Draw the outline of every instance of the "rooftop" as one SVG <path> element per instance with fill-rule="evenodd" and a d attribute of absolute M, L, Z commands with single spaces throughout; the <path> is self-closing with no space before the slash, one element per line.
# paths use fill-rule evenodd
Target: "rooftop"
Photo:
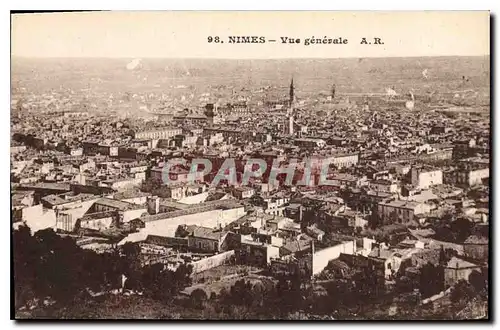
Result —
<path fill-rule="evenodd" d="M 470 268 L 474 268 L 479 266 L 464 260 L 456 257 L 452 257 L 450 261 L 447 264 L 446 268 L 457 269 Z"/>
<path fill-rule="evenodd" d="M 380 202 L 379 205 L 392 207 L 410 209 L 414 209 L 418 206 L 422 204 L 423 203 L 413 202 L 415 201 L 397 200 L 392 200 L 394 201 L 384 202 Z"/>
<path fill-rule="evenodd" d="M 361 178 L 347 173 L 335 173 L 337 174 L 332 175 L 330 179 L 332 180 L 351 181 L 356 181 Z"/>
<path fill-rule="evenodd" d="M 287 242 L 280 249 L 280 251 L 283 251 L 283 254 L 287 254 L 294 253 L 301 251 L 306 251 L 310 249 L 311 247 L 311 240 L 310 238 L 308 239 L 301 239 L 291 240 Z"/>
<path fill-rule="evenodd" d="M 370 253 L 368 256 L 372 258 L 383 259 L 387 259 L 394 255 L 395 251 L 386 249 L 374 248 Z"/>
<path fill-rule="evenodd" d="M 71 190 L 70 185 L 69 183 L 35 183 L 31 184 L 23 184 L 18 186 L 18 188 L 27 189 L 32 190 L 37 189 L 58 190 L 69 191 Z"/>
<path fill-rule="evenodd" d="M 126 199 L 140 197 L 151 196 L 151 193 L 144 192 L 136 190 L 126 190 L 124 191 L 115 193 L 113 196 L 113 199 L 117 200 L 121 200 Z"/>
<path fill-rule="evenodd" d="M 56 195 L 54 194 L 43 197 L 42 200 L 49 203 L 53 205 L 57 205 L 74 202 L 75 201 L 81 201 L 96 198 L 96 196 L 92 194 L 87 194 L 83 193 L 74 195 L 73 193 L 68 193 L 66 194 L 62 194 Z"/>
<path fill-rule="evenodd" d="M 218 240 L 225 236 L 228 233 L 224 231 L 215 231 L 214 229 L 200 226 L 192 225 L 194 226 L 187 226 L 186 229 L 189 232 L 190 236 L 196 237 L 199 238 L 203 238 L 213 240 Z"/>
<path fill-rule="evenodd" d="M 173 127 L 164 127 L 160 128 L 148 129 L 141 131 L 136 132 L 139 133 L 143 133 L 148 132 L 146 133 L 153 132 L 161 132 L 171 130 L 181 130 L 181 128 Z"/>
<path fill-rule="evenodd" d="M 184 210 L 189 208 L 193 206 L 192 205 L 180 203 L 172 199 L 165 199 L 160 201 L 160 205 L 166 207 L 168 207 L 179 210 Z"/>
<path fill-rule="evenodd" d="M 193 214 L 206 212 L 218 209 L 231 209 L 243 207 L 243 205 L 238 203 L 233 200 L 217 200 L 194 205 L 187 209 L 161 213 L 154 215 L 145 216 L 140 219 L 145 222 L 149 222 L 168 219 Z"/>
<path fill-rule="evenodd" d="M 113 217 L 117 216 L 117 211 L 105 211 L 107 212 L 102 212 L 90 213 L 85 215 L 80 219 L 82 220 L 86 220 L 101 219 L 106 218 Z"/>
<path fill-rule="evenodd" d="M 101 205 L 106 206 L 124 211 L 124 210 L 128 210 L 135 209 L 139 207 L 138 205 L 118 200 L 107 198 L 102 198 L 98 200 L 97 199 L 96 203 Z"/>

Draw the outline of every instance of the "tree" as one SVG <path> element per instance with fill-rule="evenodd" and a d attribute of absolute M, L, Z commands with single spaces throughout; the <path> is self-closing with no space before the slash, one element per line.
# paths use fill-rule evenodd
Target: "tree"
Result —
<path fill-rule="evenodd" d="M 246 282 L 242 279 L 237 281 L 231 288 L 230 291 L 230 300 L 233 304 L 240 305 L 250 306 L 252 301 L 252 294 L 251 292 L 252 286 L 250 282 Z"/>
<path fill-rule="evenodd" d="M 175 272 L 167 269 L 163 264 L 149 265 L 141 268 L 139 261 L 140 246 L 133 244 L 127 244 L 122 248 L 124 256 L 120 256 L 119 251 L 99 254 L 93 251 L 81 249 L 71 237 L 61 237 L 51 230 L 42 230 L 32 235 L 29 228 L 22 226 L 13 232 L 13 242 L 14 252 L 13 259 L 15 295 L 15 308 L 21 307 L 34 298 L 43 299 L 48 296 L 56 300 L 58 304 L 65 305 L 81 298 L 82 294 L 87 295 L 87 290 L 98 291 L 115 289 L 121 287 L 122 273 L 128 278 L 125 284 L 127 288 L 144 290 L 146 295 L 162 301 L 169 301 L 177 293 L 191 283 L 192 266 L 183 264 L 179 266 Z"/>
<path fill-rule="evenodd" d="M 402 276 L 397 278 L 396 279 L 396 288 L 398 292 L 412 292 L 418 285 L 418 283 L 416 283 L 406 276 Z"/>
<path fill-rule="evenodd" d="M 301 286 L 302 288 L 302 280 L 298 271 L 289 276 L 281 276 L 277 277 L 278 281 L 276 286 L 275 293 L 273 296 L 275 301 L 273 304 L 279 306 L 283 312 L 289 312 L 295 310 L 301 306 L 303 302 L 302 293 Z"/>
<path fill-rule="evenodd" d="M 399 216 L 396 210 L 393 210 L 390 215 L 390 223 L 392 224 L 397 223 L 401 223 L 402 221 L 399 217 Z"/>
<path fill-rule="evenodd" d="M 376 206 L 374 206 L 371 211 L 370 215 L 368 219 L 368 224 L 371 229 L 375 229 L 383 224 L 382 221 L 382 220 L 379 215 Z"/>
<path fill-rule="evenodd" d="M 435 266 L 429 262 L 421 268 L 419 289 L 422 297 L 426 298 L 431 296 L 440 292 L 444 289 L 444 271 L 442 266 Z"/>
<path fill-rule="evenodd" d="M 462 217 L 451 223 L 451 230 L 453 234 L 454 240 L 455 242 L 459 242 L 461 243 L 471 235 L 473 230 L 474 224 L 466 218 Z"/>
<path fill-rule="evenodd" d="M 26 226 L 22 226 L 13 232 L 13 270 L 15 294 L 15 304 L 16 308 L 23 306 L 26 302 L 32 299 L 36 296 L 34 283 L 36 278 L 35 266 L 39 259 L 40 252 L 38 251 L 36 243 L 34 239 L 31 235 L 30 229 Z"/>
<path fill-rule="evenodd" d="M 152 193 L 156 192 L 161 189 L 162 185 L 162 181 L 155 178 L 150 178 L 147 180 L 143 181 L 143 182 L 141 185 L 140 190 L 146 192 L 152 192 Z"/>
<path fill-rule="evenodd" d="M 193 266 L 189 264 L 180 264 L 173 274 L 174 279 L 175 283 L 175 288 L 178 292 L 179 291 L 192 284 L 192 280 L 191 276 L 193 268 Z"/>
<path fill-rule="evenodd" d="M 172 287 L 172 280 L 171 271 L 165 269 L 163 264 L 158 263 L 151 265 L 145 266 L 142 270 L 141 284 L 144 286 L 145 294 L 157 300 L 164 301 L 168 301 L 171 299 Z"/>
<path fill-rule="evenodd" d="M 455 218 L 455 217 L 454 213 L 448 210 L 447 209 L 442 217 L 442 218 L 445 223 L 452 223 Z"/>
<path fill-rule="evenodd" d="M 331 307 L 328 309 L 324 312 L 330 312 L 338 308 L 342 304 L 347 306 L 351 304 L 352 299 L 348 297 L 350 296 L 350 287 L 348 281 L 341 279 L 337 279 L 337 280 L 330 282 L 325 285 L 325 288 L 327 292 L 327 296 L 328 304 Z"/>
<path fill-rule="evenodd" d="M 378 294 L 380 288 L 384 282 L 383 274 L 380 268 L 378 268 L 364 267 L 362 270 L 355 273 L 352 278 L 356 288 L 356 293 L 361 297 L 369 297 Z"/>
<path fill-rule="evenodd" d="M 208 299 L 206 292 L 202 289 L 198 288 L 193 291 L 190 296 L 191 298 L 191 302 L 193 307 L 197 309 L 203 309 L 205 304 Z"/>
<path fill-rule="evenodd" d="M 36 270 L 36 276 L 35 283 L 39 292 L 43 296 L 51 296 L 57 300 L 62 301 L 66 301 L 70 299 L 82 288 L 81 285 L 83 269 L 81 260 L 83 256 L 82 251 L 70 237 L 61 238 L 53 230 L 50 229 L 37 232 L 34 236 L 41 253 L 38 263 L 34 265 Z"/>
<path fill-rule="evenodd" d="M 488 276 L 486 271 L 483 271 L 479 272 L 475 270 L 469 275 L 469 282 L 475 290 L 477 292 L 487 296 L 488 292 Z"/>
<path fill-rule="evenodd" d="M 259 307 L 263 306 L 264 303 L 265 289 L 264 285 L 260 282 L 258 282 L 253 285 L 251 289 L 253 301 L 252 304 L 255 306 Z"/>
<path fill-rule="evenodd" d="M 131 275 L 139 270 L 140 266 L 140 261 L 139 257 L 141 252 L 141 249 L 139 245 L 135 243 L 130 242 L 126 242 L 122 247 L 122 252 L 124 256 L 127 265 L 127 269 L 126 274 Z"/>
<path fill-rule="evenodd" d="M 111 266 L 117 264 L 116 259 L 105 261 L 106 255 L 99 255 L 92 251 L 86 251 L 77 246 L 74 240 L 68 237 L 63 238 L 50 229 L 39 231 L 32 236 L 28 228 L 22 227 L 14 232 L 14 271 L 16 291 L 16 306 L 24 304 L 27 299 L 51 297 L 60 303 L 64 303 L 71 300 L 86 288 L 99 289 L 100 285 L 107 280 L 104 275 Z"/>
<path fill-rule="evenodd" d="M 459 303 L 463 301 L 467 302 L 468 301 L 469 301 L 477 294 L 474 288 L 471 284 L 464 280 L 460 280 L 460 281 L 456 283 L 454 288 L 451 292 L 450 299 L 453 303 Z"/>

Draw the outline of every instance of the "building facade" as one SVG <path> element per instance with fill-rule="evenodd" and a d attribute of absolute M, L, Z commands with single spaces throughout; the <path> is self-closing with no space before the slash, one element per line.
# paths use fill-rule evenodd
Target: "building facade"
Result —
<path fill-rule="evenodd" d="M 412 185 L 416 187 L 421 189 L 425 189 L 435 185 L 443 184 L 443 171 L 436 169 L 426 169 L 415 167 L 411 168 L 411 181 Z"/>
<path fill-rule="evenodd" d="M 181 135 L 182 133 L 182 129 L 180 128 L 160 128 L 162 129 L 158 129 L 143 131 L 135 133 L 135 138 L 138 139 L 167 139 L 175 137 L 177 135 Z"/>
<path fill-rule="evenodd" d="M 379 202 L 377 210 L 377 214 L 384 224 L 399 223 L 407 223 L 415 220 L 415 216 L 417 215 L 429 213 L 431 210 L 431 206 L 427 204 L 410 201 L 398 200 L 386 202 Z"/>

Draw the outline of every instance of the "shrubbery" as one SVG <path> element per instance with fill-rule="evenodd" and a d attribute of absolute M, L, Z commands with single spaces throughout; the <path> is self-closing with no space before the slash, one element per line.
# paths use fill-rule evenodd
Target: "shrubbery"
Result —
<path fill-rule="evenodd" d="M 29 301 L 51 297 L 61 304 L 69 303 L 77 296 L 90 290 L 94 292 L 106 291 L 122 288 L 122 276 L 126 277 L 125 288 L 143 291 L 147 295 L 163 301 L 170 300 L 174 295 L 185 287 L 191 284 L 191 266 L 181 265 L 176 271 L 166 270 L 163 264 L 158 264 L 141 267 L 138 257 L 140 252 L 139 247 L 134 244 L 125 244 L 122 249 L 122 253 L 117 249 L 111 253 L 98 254 L 93 251 L 80 248 L 71 237 L 62 238 L 51 230 L 42 230 L 32 236 L 28 227 L 21 227 L 13 233 L 13 247 L 15 299 L 16 308 L 23 306 Z"/>

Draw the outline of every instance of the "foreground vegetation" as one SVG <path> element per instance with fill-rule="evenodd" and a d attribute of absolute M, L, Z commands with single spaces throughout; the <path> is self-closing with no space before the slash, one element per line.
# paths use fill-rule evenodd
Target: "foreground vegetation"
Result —
<path fill-rule="evenodd" d="M 99 254 L 79 248 L 71 238 L 62 238 L 50 230 L 41 231 L 32 236 L 28 228 L 23 227 L 13 233 L 14 253 L 14 309 L 16 318 L 85 319 L 114 319 L 118 318 L 149 319 L 423 319 L 452 319 L 457 317 L 468 318 L 472 316 L 466 312 L 460 312 L 467 309 L 470 301 L 485 302 L 488 294 L 487 278 L 476 273 L 469 283 L 461 282 L 451 294 L 451 303 L 437 311 L 431 308 L 419 305 L 418 301 L 403 300 L 392 290 L 386 290 L 369 272 L 356 272 L 347 280 L 334 279 L 318 283 L 312 283 L 294 276 L 279 277 L 274 281 L 252 281 L 241 278 L 228 289 L 208 295 L 206 291 L 198 288 L 192 291 L 189 296 L 182 294 L 183 289 L 192 285 L 191 269 L 187 266 L 181 266 L 175 271 L 168 270 L 161 264 L 141 266 L 139 260 L 139 250 L 137 245 L 130 244 L 112 253 Z M 425 274 L 429 275 L 437 270 L 429 269 Z"/>

